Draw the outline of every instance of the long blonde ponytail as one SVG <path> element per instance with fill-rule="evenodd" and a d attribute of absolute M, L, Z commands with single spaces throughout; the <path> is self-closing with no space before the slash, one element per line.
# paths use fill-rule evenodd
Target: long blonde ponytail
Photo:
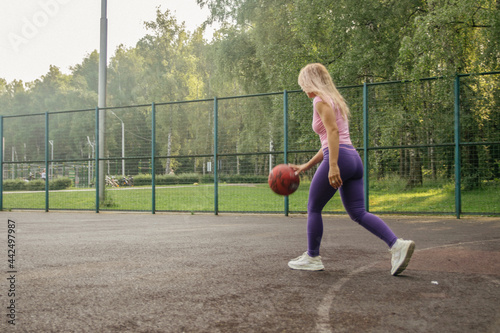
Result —
<path fill-rule="evenodd" d="M 314 63 L 306 66 L 300 71 L 298 82 L 304 92 L 309 93 L 314 93 L 321 98 L 325 102 L 332 98 L 335 107 L 337 107 L 340 111 L 343 118 L 347 121 L 350 115 L 350 110 L 343 96 L 338 92 L 326 67 L 319 63 Z"/>

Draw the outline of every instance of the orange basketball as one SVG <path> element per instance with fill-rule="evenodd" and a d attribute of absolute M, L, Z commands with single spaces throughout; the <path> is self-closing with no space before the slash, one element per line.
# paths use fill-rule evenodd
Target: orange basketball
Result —
<path fill-rule="evenodd" d="M 298 175 L 296 175 L 294 170 L 290 166 L 283 164 L 279 164 L 273 168 L 269 175 L 268 180 L 269 185 L 272 190 L 276 193 L 280 195 L 286 196 L 291 194 L 295 192 L 298 188 L 300 183 L 300 179 Z"/>

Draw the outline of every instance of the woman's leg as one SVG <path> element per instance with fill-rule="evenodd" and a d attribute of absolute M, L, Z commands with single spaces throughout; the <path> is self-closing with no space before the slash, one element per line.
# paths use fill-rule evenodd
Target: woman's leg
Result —
<path fill-rule="evenodd" d="M 397 237 L 382 219 L 372 214 L 367 212 L 365 208 L 364 197 L 363 170 L 361 159 L 356 151 L 350 151 L 341 148 L 342 152 L 339 157 L 339 167 L 341 171 L 341 176 L 343 180 L 343 184 L 340 190 L 341 197 L 345 208 L 351 219 L 357 222 L 366 229 L 384 241 L 390 248 L 396 242 Z M 342 170 L 345 170 L 345 174 L 342 174 Z"/>
<path fill-rule="evenodd" d="M 329 154 L 325 153 L 323 162 L 320 165 L 315 173 L 310 186 L 308 204 L 307 230 L 308 242 L 308 254 L 312 257 L 319 256 L 321 240 L 323 233 L 323 229 L 322 210 L 327 203 L 337 191 L 329 184 L 328 175 L 329 170 L 328 155 Z"/>

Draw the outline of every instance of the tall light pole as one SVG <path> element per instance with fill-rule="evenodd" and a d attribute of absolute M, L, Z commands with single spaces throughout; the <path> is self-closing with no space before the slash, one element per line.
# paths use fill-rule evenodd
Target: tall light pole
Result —
<path fill-rule="evenodd" d="M 87 137 L 88 143 L 91 148 L 92 152 L 92 154 L 90 157 L 90 151 L 89 154 L 88 171 L 88 184 L 90 184 L 91 178 L 92 180 L 91 176 L 93 172 L 92 169 L 91 159 L 94 160 L 94 153 L 95 155 L 94 145 L 95 143 L 93 144 L 90 139 L 88 135 Z"/>
<path fill-rule="evenodd" d="M 105 110 L 101 109 L 106 107 L 106 93 L 107 71 L 107 28 L 108 24 L 107 19 L 107 0 L 101 0 L 100 38 L 100 46 L 99 69 L 98 96 L 99 120 L 99 176 L 99 201 L 105 201 L 105 184 L 104 169 L 105 147 Z"/>
<path fill-rule="evenodd" d="M 46 177 L 47 175 L 48 179 L 51 179 L 52 181 L 53 177 L 53 145 L 54 141 L 53 140 L 49 140 L 49 144 L 51 145 L 51 160 L 50 169 L 50 173 L 48 172 L 49 170 L 46 170 Z"/>
<path fill-rule="evenodd" d="M 122 176 L 125 177 L 125 137 L 125 129 L 123 120 L 119 117 L 112 111 L 110 111 L 114 116 L 120 120 L 122 128 Z"/>

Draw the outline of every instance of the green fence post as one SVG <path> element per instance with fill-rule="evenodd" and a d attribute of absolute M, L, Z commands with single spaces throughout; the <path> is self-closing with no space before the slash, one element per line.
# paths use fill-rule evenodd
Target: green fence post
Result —
<path fill-rule="evenodd" d="M 216 96 L 214 99 L 214 215 L 218 215 L 219 210 L 218 201 L 218 100 Z"/>
<path fill-rule="evenodd" d="M 0 211 L 3 211 L 3 160 L 4 162 L 3 153 L 3 128 L 4 120 L 3 116 L 0 116 L 0 142 L 1 140 L 0 147 Z"/>
<path fill-rule="evenodd" d="M 96 200 L 96 213 L 99 213 L 100 205 L 100 201 L 99 184 L 100 186 L 99 178 L 99 174 L 100 170 L 99 165 L 99 107 L 96 107 L 95 112 L 95 117 L 96 121 L 95 126 L 95 135 L 96 139 L 95 144 L 95 178 Z"/>
<path fill-rule="evenodd" d="M 155 127 L 156 121 L 156 115 L 155 104 L 153 101 L 152 106 L 152 151 L 151 155 L 152 173 L 152 214 L 155 214 L 156 208 L 156 201 L 155 180 L 155 174 L 156 170 L 155 166 L 156 144 L 156 130 L 155 132 L 156 125 Z"/>
<path fill-rule="evenodd" d="M 363 142 L 364 148 L 363 147 L 364 170 L 364 176 L 363 174 L 364 182 L 364 193 L 365 197 L 364 198 L 366 211 L 369 211 L 369 156 L 368 152 L 369 142 L 369 125 L 368 102 L 368 86 L 366 81 L 363 86 Z"/>
<path fill-rule="evenodd" d="M 461 139 L 460 126 L 460 76 L 457 74 L 455 78 L 454 89 L 454 118 L 455 150 L 455 211 L 457 219 L 460 219 L 461 211 L 462 210 L 461 205 L 461 150 L 460 143 Z"/>
<path fill-rule="evenodd" d="M 49 113 L 45 111 L 45 211 L 48 212 L 49 210 L 49 178 L 48 176 L 49 164 L 48 165 L 49 158 Z"/>
<path fill-rule="evenodd" d="M 284 102 L 283 100 L 284 106 L 284 164 L 288 164 L 288 153 L 287 155 L 288 149 L 288 94 L 287 90 L 284 90 Z M 284 200 L 284 215 L 287 216 L 289 215 L 289 197 L 285 195 Z"/>

